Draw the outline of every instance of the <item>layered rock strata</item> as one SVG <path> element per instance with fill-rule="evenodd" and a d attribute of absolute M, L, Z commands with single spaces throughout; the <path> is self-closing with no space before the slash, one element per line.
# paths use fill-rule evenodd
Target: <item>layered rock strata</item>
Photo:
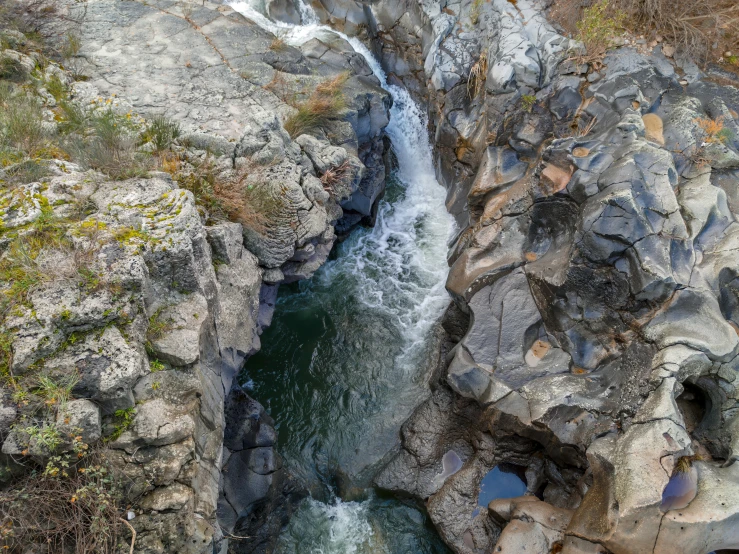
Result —
<path fill-rule="evenodd" d="M 42 252 L 57 275 L 32 290 L 23 306 L 4 321 L 3 331 L 13 336 L 11 375 L 31 377 L 37 372 L 63 383 L 74 377 L 71 400 L 59 415 L 61 424 L 81 431 L 84 442 L 106 441 L 105 457 L 122 481 L 131 524 L 137 530 L 135 552 L 268 552 L 296 501 L 305 494 L 286 472 L 275 449 L 274 422 L 235 380 L 246 358 L 260 348 L 260 331 L 270 323 L 278 284 L 309 277 L 326 259 L 338 235 L 360 222 L 371 223 L 384 189 L 384 132 L 392 101 L 361 58 L 343 41 L 315 39 L 298 49 L 274 42 L 276 38 L 225 6 L 207 3 L 89 1 L 79 19 L 80 48 L 72 62 L 87 79 L 75 81 L 57 67 L 53 69 L 70 89 L 71 101 L 82 107 L 107 105 L 120 114 L 164 115 L 183 130 L 173 147 L 183 164 L 193 167 L 207 163 L 224 180 L 237 175 L 261 190 L 260 206 L 270 207 L 264 224 L 213 223 L 197 199 L 163 171 L 119 182 L 64 161 L 52 162 L 49 176 L 3 193 L 2 230 L 19 234 L 45 217 L 64 222 L 64 233 L 102 277 L 85 290 L 65 274 L 76 270 L 62 252 Z M 345 109 L 320 128 L 292 139 L 281 123 L 297 110 L 284 99 L 337 77 Z M 42 464 L 50 453 L 23 434 L 21 422 L 39 415 L 7 393 L 0 396 L 2 459 L 15 473 L 29 456 Z M 40 94 L 52 109 L 54 100 L 41 86 Z M 339 173 L 331 182 L 321 178 L 329 172 Z"/>

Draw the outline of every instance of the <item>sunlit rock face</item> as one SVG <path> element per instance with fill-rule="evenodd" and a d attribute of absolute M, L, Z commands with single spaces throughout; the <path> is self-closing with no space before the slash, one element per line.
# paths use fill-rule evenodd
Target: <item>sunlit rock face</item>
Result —
<path fill-rule="evenodd" d="M 372 224 L 385 186 L 385 133 L 392 101 L 365 61 L 343 40 L 270 48 L 276 37 L 222 3 L 198 2 L 158 3 L 101 1 L 83 5 L 72 2 L 59 25 L 79 39 L 78 51 L 66 69 L 53 62 L 43 69 L 59 78 L 74 109 L 111 109 L 125 121 L 162 115 L 180 128 L 171 153 L 179 169 L 209 166 L 213 179 L 225 182 L 239 174 L 259 186 L 271 217 L 264 227 L 220 220 L 171 175 L 160 171 L 120 181 L 64 160 L 51 160 L 44 182 L 21 182 L 15 192 L 6 187 L 6 167 L 0 168 L 0 227 L 14 236 L 45 216 L 61 222 L 63 234 L 89 255 L 101 277 L 90 291 L 68 277 L 78 260 L 58 252 L 46 262 L 56 276 L 32 291 L 23 310 L 0 322 L 3 330 L 13 336 L 10 374 L 27 375 L 43 366 L 53 378 L 74 381 L 68 412 L 59 415 L 59 426 L 91 443 L 103 437 L 109 465 L 124 484 L 128 518 L 137 532 L 135 552 L 226 552 L 229 534 L 251 536 L 260 549 L 271 549 L 296 500 L 305 493 L 287 475 L 275 446 L 274 423 L 259 404 L 247 396 L 234 381 L 246 358 L 260 349 L 260 332 L 270 322 L 277 285 L 310 277 L 326 260 L 335 242 L 359 223 Z M 312 135 L 290 136 L 282 124 L 293 109 L 285 97 L 341 76 L 342 113 Z M 44 465 L 50 453 L 29 449 L 15 430 L 27 414 L 13 402 L 10 389 L 0 389 L 0 461 L 22 474 L 27 455 Z M 38 91 L 51 136 L 62 122 L 50 111 L 58 105 L 39 80 Z M 297 23 L 293 2 L 274 1 L 265 8 L 275 19 Z M 10 51 L 2 20 L 1 59 Z M 36 62 L 24 54 L 19 63 L 30 73 Z M 278 93 L 266 86 L 274 80 L 286 83 Z M 321 178 L 340 169 L 330 187 Z M 0 253 L 4 263 L 8 243 L 5 235 Z M 125 428 L 120 425 L 120 413 L 128 414 Z M 150 329 L 158 320 L 160 331 L 153 336 Z M 84 79 L 72 78 L 71 65 Z"/>
<path fill-rule="evenodd" d="M 627 47 L 610 51 L 597 75 L 566 60 L 567 41 L 553 30 L 540 3 L 485 2 L 473 19 L 471 5 L 408 7 L 419 15 L 393 19 L 386 8 L 373 7 L 380 31 L 394 38 L 383 43 L 386 61 L 402 81 L 416 87 L 417 76 L 404 68 L 423 65 L 438 158 L 437 175 L 448 186 L 448 206 L 460 225 L 450 249 L 447 287 L 457 307 L 444 318 L 451 342 L 444 377 L 431 400 L 405 425 L 403 450 L 376 481 L 384 488 L 410 492 L 426 500 L 436 527 L 455 552 L 470 554 L 522 546 L 546 553 L 555 546 L 565 552 L 705 552 L 738 547 L 739 427 L 736 381 L 739 349 L 737 306 L 739 134 L 719 142 L 701 132 L 701 122 L 720 119 L 727 128 L 738 130 L 739 94 L 734 87 L 718 85 L 687 62 L 681 68 L 657 49 L 645 55 Z M 469 517 L 483 476 L 502 461 L 527 466 L 527 494 L 555 509 L 570 510 L 553 535 L 539 536 L 529 525 L 547 525 L 541 519 L 499 515 L 500 507 Z M 427 475 L 442 473 L 442 456 L 452 445 L 464 464 L 438 488 Z M 482 56 L 488 61 L 482 88 L 468 78 Z"/>

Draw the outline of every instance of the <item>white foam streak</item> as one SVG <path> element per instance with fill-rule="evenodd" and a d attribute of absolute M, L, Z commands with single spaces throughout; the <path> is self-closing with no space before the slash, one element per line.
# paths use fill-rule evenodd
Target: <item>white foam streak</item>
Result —
<path fill-rule="evenodd" d="M 396 363 L 401 368 L 413 368 L 427 340 L 430 329 L 448 303 L 448 297 L 444 285 L 447 273 L 446 245 L 454 223 L 445 208 L 445 191 L 436 181 L 427 129 L 427 119 L 406 90 L 388 83 L 384 71 L 367 47 L 358 40 L 320 24 L 313 8 L 297 0 L 303 25 L 297 26 L 269 20 L 247 2 L 237 1 L 229 3 L 234 9 L 292 45 L 298 45 L 323 34 L 332 33 L 349 42 L 356 52 L 363 56 L 383 87 L 389 92 L 394 101 L 387 130 L 399 165 L 396 177 L 403 186 L 403 194 L 396 202 L 380 202 L 376 224 L 372 229 L 356 232 L 340 246 L 343 250 L 337 259 L 327 264 L 314 278 L 329 284 L 336 279 L 349 277 L 357 284 L 353 288 L 359 298 L 368 308 L 385 315 L 402 335 L 406 346 Z M 291 527 L 305 521 L 318 532 L 315 542 L 300 536 L 290 551 L 308 552 L 298 547 L 302 541 L 312 554 L 384 552 L 373 532 L 364 502 L 340 502 L 326 504 L 311 499 L 300 509 L 308 511 L 304 516 L 292 518 Z"/>
<path fill-rule="evenodd" d="M 397 177 L 405 187 L 404 197 L 392 205 L 382 201 L 373 230 L 346 244 L 347 251 L 323 273 L 324 278 L 332 278 L 338 272 L 352 272 L 360 282 L 359 293 L 365 305 L 388 314 L 405 336 L 407 344 L 403 357 L 412 360 L 426 338 L 429 330 L 449 301 L 444 286 L 447 272 L 446 245 L 453 223 L 445 208 L 445 190 L 436 182 L 427 130 L 427 119 L 406 90 L 390 84 L 380 64 L 361 41 L 318 23 L 318 18 L 311 7 L 299 1 L 303 25 L 297 26 L 269 20 L 243 0 L 230 3 L 233 8 L 292 45 L 298 45 L 324 33 L 332 33 L 349 42 L 356 52 L 363 56 L 383 87 L 391 94 L 394 102 L 387 131 L 399 164 Z"/>
<path fill-rule="evenodd" d="M 375 535 L 368 508 L 369 500 L 361 502 L 345 502 L 337 500 L 329 505 L 309 498 L 300 508 L 281 537 L 276 549 L 280 553 L 288 552 L 298 554 L 384 554 L 386 550 Z"/>

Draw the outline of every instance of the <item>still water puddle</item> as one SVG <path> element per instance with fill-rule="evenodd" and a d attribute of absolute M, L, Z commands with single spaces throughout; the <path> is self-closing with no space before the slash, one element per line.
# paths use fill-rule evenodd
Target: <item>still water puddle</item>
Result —
<path fill-rule="evenodd" d="M 486 509 L 489 503 L 494 500 L 504 498 L 513 498 L 524 495 L 527 489 L 526 482 L 521 476 L 523 469 L 506 463 L 497 466 L 488 472 L 483 478 L 481 482 L 478 498 L 478 507 L 473 512 L 472 517 L 476 517 L 480 513 L 481 509 Z"/>

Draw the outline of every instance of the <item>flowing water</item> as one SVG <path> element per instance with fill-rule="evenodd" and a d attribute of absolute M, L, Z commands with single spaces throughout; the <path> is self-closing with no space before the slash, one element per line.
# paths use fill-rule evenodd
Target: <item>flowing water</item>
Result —
<path fill-rule="evenodd" d="M 355 230 L 312 279 L 281 288 L 273 323 L 262 337 L 263 350 L 248 361 L 242 380 L 253 385 L 253 394 L 278 422 L 278 447 L 291 471 L 308 485 L 312 497 L 303 502 L 280 539 L 278 551 L 309 554 L 368 553 L 407 554 L 447 552 L 423 513 L 394 499 L 380 497 L 370 489 L 372 477 L 397 444 L 399 426 L 427 396 L 432 329 L 449 300 L 443 285 L 447 274 L 446 246 L 453 224 L 444 207 L 445 192 L 435 179 L 425 117 L 404 89 L 389 84 L 378 62 L 362 43 L 321 25 L 311 8 L 300 3 L 303 26 L 272 22 L 246 2 L 231 2 L 233 8 L 290 43 L 298 44 L 323 33 L 335 33 L 349 42 L 366 60 L 394 102 L 387 131 L 400 167 L 388 179 L 386 195 L 380 205 L 375 228 Z"/>

